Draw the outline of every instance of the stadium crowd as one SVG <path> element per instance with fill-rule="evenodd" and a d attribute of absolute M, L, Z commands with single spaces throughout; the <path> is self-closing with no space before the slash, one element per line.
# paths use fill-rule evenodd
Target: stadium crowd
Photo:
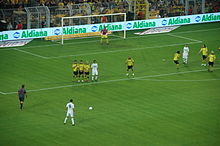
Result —
<path fill-rule="evenodd" d="M 49 8 L 50 12 L 51 21 L 50 26 L 59 26 L 60 18 L 64 16 L 70 16 L 69 9 L 73 12 L 71 16 L 94 15 L 102 14 L 123 13 L 127 13 L 128 17 L 127 20 L 138 19 L 151 19 L 168 17 L 185 15 L 185 7 L 184 0 L 148 0 L 149 4 L 149 12 L 148 17 L 143 17 L 146 16 L 146 9 L 141 6 L 141 9 L 136 11 L 135 13 L 129 10 L 129 0 L 38 0 L 34 1 L 28 0 L 0 0 L 0 17 L 4 16 L 8 24 L 7 28 L 8 30 L 15 29 L 22 29 L 21 27 L 17 27 L 18 24 L 23 24 L 23 28 L 26 28 L 26 13 L 24 7 L 42 6 L 46 6 Z M 220 0 L 206 0 L 205 7 L 205 12 L 207 13 L 216 12 L 220 12 Z M 196 0 L 196 4 L 190 1 L 189 5 L 188 15 L 202 13 L 201 6 L 201 1 Z M 147 0 L 136 0 L 140 4 L 144 4 Z M 42 21 L 41 27 L 44 27 L 44 21 Z M 35 18 L 31 18 L 34 20 Z"/>

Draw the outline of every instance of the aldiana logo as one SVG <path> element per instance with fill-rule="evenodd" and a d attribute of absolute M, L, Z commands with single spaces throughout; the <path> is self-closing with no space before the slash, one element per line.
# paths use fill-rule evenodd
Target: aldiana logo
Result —
<path fill-rule="evenodd" d="M 106 25 L 105 25 L 107 29 L 107 30 L 112 31 L 122 30 L 123 28 L 124 27 L 120 24 L 108 24 Z M 104 27 L 104 25 L 100 25 L 98 30 L 101 31 Z"/>
<path fill-rule="evenodd" d="M 72 34 L 85 33 L 87 32 L 86 28 L 81 28 L 69 27 L 65 27 L 64 29 L 63 27 L 63 32 L 65 35 Z"/>
<path fill-rule="evenodd" d="M 54 32 L 55 35 L 57 35 L 61 34 L 61 30 L 59 29 L 55 29 Z"/>
<path fill-rule="evenodd" d="M 93 27 L 92 25 L 92 29 L 91 27 L 92 32 L 96 32 L 98 29 L 98 27 L 94 25 Z"/>
<path fill-rule="evenodd" d="M 0 34 L 0 40 L 8 40 L 8 34 Z"/>
<path fill-rule="evenodd" d="M 163 20 L 162 21 L 162 25 L 166 25 L 167 24 L 167 20 L 165 19 Z"/>
<path fill-rule="evenodd" d="M 142 28 L 155 27 L 156 26 L 156 22 L 152 21 L 151 22 L 145 21 L 137 21 L 139 22 L 134 22 L 133 28 Z"/>
<path fill-rule="evenodd" d="M 207 15 L 203 15 L 202 20 L 204 22 L 209 21 L 213 21 L 220 20 L 220 15 L 208 14 Z"/>
<path fill-rule="evenodd" d="M 200 15 L 199 17 L 198 15 L 195 19 L 196 22 L 199 22 L 201 19 Z"/>
<path fill-rule="evenodd" d="M 179 18 L 170 18 L 168 24 L 168 25 L 172 25 L 183 24 L 190 23 L 191 22 L 190 18 L 183 18 L 177 17 Z"/>
<path fill-rule="evenodd" d="M 27 31 L 23 31 L 22 34 L 21 38 L 30 38 L 39 37 L 43 37 L 47 36 L 47 31 L 43 31 L 29 30 L 25 30 Z"/>
<path fill-rule="evenodd" d="M 13 35 L 14 38 L 19 38 L 20 37 L 20 33 L 19 32 L 15 32 Z"/>
<path fill-rule="evenodd" d="M 132 27 L 132 23 L 127 23 L 126 26 L 127 29 L 131 29 Z"/>

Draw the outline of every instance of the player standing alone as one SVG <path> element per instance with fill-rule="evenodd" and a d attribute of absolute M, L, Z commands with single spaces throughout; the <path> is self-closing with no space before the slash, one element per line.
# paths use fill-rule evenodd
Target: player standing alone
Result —
<path fill-rule="evenodd" d="M 98 65 L 96 61 L 97 60 L 94 60 L 91 66 L 92 72 L 92 81 L 97 81 L 98 79 Z"/>
<path fill-rule="evenodd" d="M 103 44 L 103 39 L 105 39 L 107 44 L 109 44 L 108 35 L 108 31 L 105 26 L 104 27 L 101 31 L 100 34 L 101 32 L 101 44 Z"/>
<path fill-rule="evenodd" d="M 189 63 L 188 62 L 189 48 L 187 44 L 186 44 L 183 49 L 183 63 L 185 64 Z"/>
<path fill-rule="evenodd" d="M 202 51 L 202 62 L 201 66 L 206 66 L 207 63 L 206 60 L 208 56 L 208 49 L 205 44 L 201 47 L 201 48 L 199 52 L 200 54 Z"/>
<path fill-rule="evenodd" d="M 210 55 L 208 57 L 209 63 L 208 61 L 209 66 L 208 70 L 209 72 L 213 72 L 213 69 L 212 69 L 214 65 L 214 60 L 215 62 L 216 57 L 214 53 L 214 51 L 211 51 Z"/>
<path fill-rule="evenodd" d="M 72 125 L 73 127 L 75 125 L 74 120 L 74 111 L 75 113 L 74 108 L 73 100 L 71 98 L 69 103 L 67 103 L 66 108 L 67 111 L 65 121 L 64 119 L 64 124 L 66 124 L 66 120 L 67 122 L 69 115 L 71 117 Z"/>
<path fill-rule="evenodd" d="M 134 72 L 133 68 L 134 64 L 134 60 L 129 56 L 125 63 L 126 65 L 127 63 L 127 74 L 125 75 L 129 76 L 129 72 L 131 69 L 132 73 L 132 76 L 134 76 Z"/>
<path fill-rule="evenodd" d="M 20 102 L 20 108 L 22 111 L 23 107 L 24 101 L 25 95 L 27 99 L 26 91 L 24 87 L 24 85 L 22 85 L 22 86 L 18 91 L 18 95 Z"/>
<path fill-rule="evenodd" d="M 179 69 L 179 61 L 180 55 L 180 51 L 177 51 L 174 55 L 174 56 L 173 60 L 176 65 L 176 68 Z"/>

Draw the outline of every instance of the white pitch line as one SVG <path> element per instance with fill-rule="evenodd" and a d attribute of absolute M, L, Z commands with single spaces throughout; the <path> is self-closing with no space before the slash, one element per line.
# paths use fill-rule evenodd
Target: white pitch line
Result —
<path fill-rule="evenodd" d="M 28 90 L 28 92 L 33 92 L 44 91 L 63 88 L 71 87 L 75 87 L 84 86 L 98 84 L 108 83 L 115 82 L 124 81 L 131 80 L 135 80 L 139 81 L 137 80 L 147 78 L 158 77 L 167 76 L 180 74 L 193 73 L 207 71 L 207 69 L 202 69 L 204 70 L 196 70 L 192 71 L 178 72 L 163 74 L 153 75 L 149 75 L 143 76 L 132 78 L 126 78 L 111 80 L 102 81 L 96 82 L 84 83 L 80 84 L 82 83 L 71 85 L 67 85 L 52 87 L 46 88 L 36 89 Z M 4 93 L 4 95 L 13 94 L 18 93 L 16 92 L 8 92 Z M 215 70 L 216 70 L 220 69 L 220 68 L 215 68 Z"/>
<path fill-rule="evenodd" d="M 180 34 L 187 33 L 196 32 L 194 33 L 198 32 L 202 32 L 209 31 L 216 30 L 220 29 L 220 28 L 214 28 L 212 29 L 205 29 L 195 30 L 187 31 L 179 32 L 175 32 L 175 34 Z"/>
<path fill-rule="evenodd" d="M 6 95 L 6 93 L 0 91 L 0 94 Z"/>
<path fill-rule="evenodd" d="M 150 81 L 164 82 L 201 82 L 212 81 L 216 81 L 220 80 L 220 79 L 210 79 L 196 80 L 165 80 L 151 79 L 138 79 L 136 80 Z"/>
<path fill-rule="evenodd" d="M 103 54 L 108 53 L 113 53 L 122 52 L 131 51 L 142 50 L 152 48 L 156 48 L 161 47 L 159 48 L 166 47 L 177 46 L 186 44 L 187 43 L 176 43 L 178 44 L 163 45 L 158 46 L 154 46 L 139 48 L 126 49 L 120 50 L 105 51 L 101 52 L 87 53 L 73 55 L 57 56 L 51 57 L 47 57 L 47 59 L 63 58 L 70 57 L 82 56 L 89 55 Z M 188 43 L 187 44 L 193 44 L 202 43 L 200 42 L 190 42 Z"/>
<path fill-rule="evenodd" d="M 95 42 L 100 42 L 100 40 L 96 40 L 98 39 L 94 40 L 91 40 L 76 42 L 65 43 L 64 45 L 80 44 L 90 43 Z M 61 44 L 60 43 L 57 43 L 55 44 L 44 45 L 32 46 L 19 48 L 22 49 L 31 48 L 35 47 L 33 48 L 43 47 L 47 47 L 60 45 L 61 47 Z M 141 38 L 139 37 L 143 38 L 149 36 L 147 35 L 143 36 L 134 36 L 126 38 L 127 39 Z M 117 38 L 112 38 L 111 41 L 120 40 L 122 40 L 121 36 L 119 39 L 119 37 Z M 151 35 L 151 37 L 153 36 L 158 37 L 162 35 L 166 35 L 164 32 L 163 34 Z M 3 50 L 1 51 L 6 50 L 13 50 L 13 48 L 7 48 L 3 49 L 0 49 L 0 51 Z M 96 37 L 86 37 L 89 38 L 95 38 L 99 36 L 94 36 Z M 81 39 L 83 38 L 78 38 L 75 40 Z"/>
<path fill-rule="evenodd" d="M 46 59 L 48 58 L 37 54 L 36 54 L 26 51 L 20 49 L 14 48 L 12 49 L 18 51 L 19 51 L 33 56 L 38 57 L 45 59 Z"/>
<path fill-rule="evenodd" d="M 186 37 L 176 35 L 168 33 L 167 35 L 172 36 L 178 38 L 180 38 L 192 41 L 202 43 L 202 41 L 194 39 L 193 39 Z"/>
<path fill-rule="evenodd" d="M 220 28 L 215 28 L 211 29 L 207 29 L 195 30 L 191 31 L 177 32 L 172 33 L 174 34 L 180 34 L 185 33 L 198 32 L 202 32 L 216 30 L 220 29 Z M 35 47 L 33 48 L 42 47 L 47 47 L 59 45 L 61 44 L 50 44 L 48 45 L 42 45 L 34 46 L 26 47 L 22 47 L 21 49 L 31 48 Z M 149 37 L 149 35 L 145 35 L 141 36 L 135 36 L 126 38 L 126 39 L 130 39 L 144 37 Z M 97 42 L 100 40 L 93 40 L 89 41 L 83 41 L 82 43 L 93 42 Z M 72 42 L 70 43 L 65 43 L 65 45 L 77 44 L 77 42 Z M 0 51 L 7 50 L 11 50 L 14 48 L 7 48 L 3 49 L 0 49 Z M 154 36 L 162 35 L 166 35 L 166 33 L 162 33 L 164 34 L 151 35 L 151 37 Z M 115 38 L 111 39 L 111 41 L 114 40 L 121 40 L 121 38 L 116 38 L 114 39 Z M 81 42 L 79 42 L 80 45 Z"/>

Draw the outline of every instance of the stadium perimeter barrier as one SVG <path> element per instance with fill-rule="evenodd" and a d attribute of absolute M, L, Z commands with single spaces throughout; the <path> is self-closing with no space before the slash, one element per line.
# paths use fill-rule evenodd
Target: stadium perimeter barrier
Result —
<path fill-rule="evenodd" d="M 76 38 L 83 37 L 98 36 L 100 35 L 100 32 L 90 32 L 88 33 L 82 33 L 72 34 L 64 35 L 64 38 L 63 39 Z M 61 40 L 62 38 L 62 35 L 55 35 L 53 36 L 49 36 L 45 37 L 45 40 Z M 111 30 L 110 32 L 109 30 L 108 34 L 112 34 Z"/>
<path fill-rule="evenodd" d="M 103 27 L 105 25 L 109 31 L 113 32 L 116 31 L 123 31 L 124 29 L 129 30 L 141 29 L 152 28 L 160 27 L 173 26 L 204 23 L 220 21 L 220 12 L 216 12 L 218 13 L 211 13 L 192 15 L 181 16 L 155 19 L 140 20 L 128 21 L 126 22 L 126 26 L 124 26 L 124 22 L 115 22 L 109 23 L 91 24 L 83 25 L 69 26 L 65 26 L 63 29 L 63 34 L 66 35 L 85 33 L 97 32 L 101 30 Z M 0 32 L 0 41 L 4 41 L 19 40 L 26 39 L 43 38 L 51 36 L 61 35 L 62 33 L 62 28 L 60 27 L 52 27 L 50 28 L 30 29 L 22 30 L 4 31 Z"/>

